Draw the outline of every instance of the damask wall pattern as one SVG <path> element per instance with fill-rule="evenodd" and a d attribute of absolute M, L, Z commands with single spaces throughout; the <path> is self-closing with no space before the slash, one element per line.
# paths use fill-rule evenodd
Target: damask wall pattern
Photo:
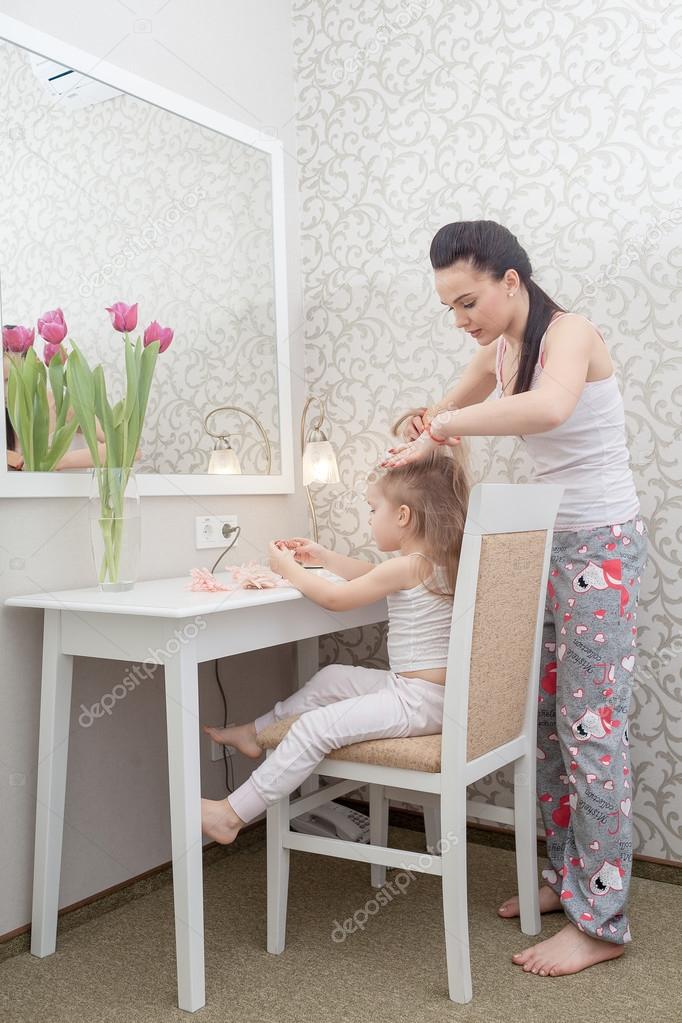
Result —
<path fill-rule="evenodd" d="M 275 334 L 270 160 L 267 154 L 124 93 L 78 110 L 62 109 L 35 76 L 26 50 L 0 42 L 0 65 L 4 73 L 2 123 L 7 137 L 0 176 L 0 271 L 3 322 L 30 324 L 46 309 L 62 306 L 74 340 L 94 362 L 103 362 L 110 397 L 116 401 L 123 390 L 124 368 L 119 335 L 113 336 L 105 307 L 116 301 L 139 302 L 139 333 L 153 318 L 175 329 L 174 343 L 158 360 L 143 431 L 138 472 L 206 472 L 213 441 L 203 429 L 204 415 L 217 406 L 239 405 L 261 419 L 272 446 L 272 472 L 278 472 L 280 455 L 276 338 Z M 245 472 L 265 472 L 265 449 L 255 427 L 243 417 L 221 412 L 208 425 L 214 432 L 231 431 Z"/>
<path fill-rule="evenodd" d="M 457 378 L 476 346 L 454 328 L 435 294 L 427 252 L 438 227 L 453 220 L 487 218 L 507 225 L 529 252 L 537 281 L 565 308 L 590 316 L 606 337 L 624 397 L 631 463 L 650 535 L 649 562 L 642 588 L 638 618 L 639 653 L 631 712 L 636 853 L 682 863 L 682 708 L 680 430 L 682 406 L 682 120 L 682 8 L 669 2 L 599 3 L 583 0 L 446 3 L 440 0 L 368 3 L 363 0 L 293 0 L 297 67 L 298 144 L 306 314 L 306 371 L 309 390 L 325 397 L 343 485 L 315 490 L 322 542 L 346 553 L 379 559 L 371 543 L 364 493 L 367 476 L 388 444 L 390 423 L 409 408 L 440 397 Z M 525 482 L 531 466 L 517 438 L 475 438 L 471 443 L 476 480 Z M 387 666 L 383 630 L 379 627 L 339 634 L 324 641 L 323 659 Z M 510 806 L 511 773 L 502 771 L 476 786 L 476 795 Z"/>

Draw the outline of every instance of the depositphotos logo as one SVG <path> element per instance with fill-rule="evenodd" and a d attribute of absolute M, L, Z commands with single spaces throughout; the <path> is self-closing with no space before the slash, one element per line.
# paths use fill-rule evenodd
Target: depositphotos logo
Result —
<path fill-rule="evenodd" d="M 173 656 L 187 642 L 195 638 L 199 631 L 206 627 L 206 619 L 201 618 L 191 622 L 181 630 L 175 630 L 174 637 L 162 648 L 150 651 L 151 659 L 140 664 L 135 664 L 112 689 L 89 707 L 81 703 L 81 713 L 78 719 L 79 725 L 84 728 L 90 727 L 96 720 L 106 715 L 111 716 L 115 705 L 138 687 L 143 680 L 152 677 L 159 661 L 163 662 L 164 657 Z"/>

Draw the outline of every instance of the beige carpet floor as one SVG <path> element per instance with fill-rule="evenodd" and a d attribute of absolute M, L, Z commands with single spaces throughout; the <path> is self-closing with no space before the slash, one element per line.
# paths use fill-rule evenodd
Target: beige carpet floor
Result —
<path fill-rule="evenodd" d="M 243 841 L 205 867 L 206 1007 L 193 1017 L 176 1008 L 172 889 L 169 884 L 76 926 L 61 927 L 56 955 L 40 960 L 24 952 L 0 964 L 0 1018 L 3 1023 L 156 1023 L 162 1021 L 297 1023 L 315 1020 L 348 1023 L 431 1023 L 454 1020 L 496 1023 L 564 1020 L 568 1023 L 679 1023 L 682 1019 L 682 886 L 633 877 L 630 906 L 633 941 L 620 959 L 565 978 L 542 978 L 526 974 L 509 961 L 512 953 L 535 941 L 520 934 L 518 922 L 499 919 L 494 908 L 516 888 L 513 852 L 469 842 L 469 892 L 473 1001 L 462 1007 L 447 1000 L 439 878 L 420 875 L 368 920 L 365 928 L 339 941 L 331 940 L 335 921 L 343 921 L 373 898 L 368 866 L 292 852 L 287 948 L 280 957 L 265 952 L 265 851 L 263 830 L 241 836 Z M 423 834 L 392 827 L 390 843 L 405 848 L 422 849 Z M 562 927 L 563 914 L 543 916 L 543 937 Z"/>

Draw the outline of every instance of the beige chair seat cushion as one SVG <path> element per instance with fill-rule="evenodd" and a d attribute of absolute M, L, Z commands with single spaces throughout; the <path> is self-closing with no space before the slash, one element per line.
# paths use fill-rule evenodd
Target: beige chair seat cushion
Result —
<path fill-rule="evenodd" d="M 358 742 L 330 751 L 328 759 L 365 763 L 424 772 L 439 773 L 441 769 L 441 734 L 389 739 L 376 739 Z M 275 749 L 300 715 L 293 715 L 268 726 L 260 731 L 257 736 L 257 741 L 262 750 Z"/>

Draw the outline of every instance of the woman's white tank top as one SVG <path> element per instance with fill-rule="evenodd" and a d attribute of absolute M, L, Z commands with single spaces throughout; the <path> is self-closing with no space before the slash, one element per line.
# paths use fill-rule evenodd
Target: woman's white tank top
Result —
<path fill-rule="evenodd" d="M 434 595 L 421 583 L 416 586 L 387 595 L 388 615 L 388 629 L 387 644 L 390 668 L 395 672 L 421 670 L 446 667 L 453 610 L 453 595 L 445 597 Z M 436 589 L 447 591 L 448 587 L 444 566 L 435 566 L 433 577 L 426 580 Z"/>
<path fill-rule="evenodd" d="M 639 512 L 640 506 L 630 466 L 625 431 L 624 405 L 615 374 L 607 378 L 585 383 L 575 408 L 566 421 L 555 428 L 541 433 L 522 436 L 535 466 L 535 481 L 562 484 L 565 488 L 554 530 L 570 530 L 592 528 L 626 522 Z M 497 341 L 496 382 L 495 398 L 503 398 L 502 365 L 506 344 L 503 334 Z M 544 363 L 545 331 L 530 388 L 537 387 Z M 560 312 L 551 319 L 550 325 L 567 313 Z"/>

